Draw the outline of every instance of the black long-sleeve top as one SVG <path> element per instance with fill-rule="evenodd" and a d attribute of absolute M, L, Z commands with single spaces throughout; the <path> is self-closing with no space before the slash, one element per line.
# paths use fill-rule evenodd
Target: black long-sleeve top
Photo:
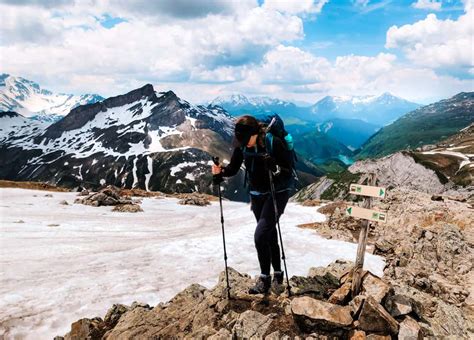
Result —
<path fill-rule="evenodd" d="M 229 164 L 222 168 L 222 176 L 227 177 L 234 176 L 239 170 L 243 161 L 248 174 L 249 187 L 250 191 L 256 191 L 262 193 L 270 192 L 270 186 L 268 170 L 265 165 L 262 155 L 268 152 L 266 148 L 258 145 L 256 150 L 253 148 L 246 148 L 243 150 L 239 147 L 234 148 L 232 156 Z M 273 140 L 271 157 L 274 159 L 274 163 L 280 167 L 280 172 L 273 176 L 274 180 L 275 190 L 278 191 L 291 187 L 293 178 L 292 159 L 293 155 L 291 151 L 288 151 L 284 143 L 279 137 L 273 136 Z"/>

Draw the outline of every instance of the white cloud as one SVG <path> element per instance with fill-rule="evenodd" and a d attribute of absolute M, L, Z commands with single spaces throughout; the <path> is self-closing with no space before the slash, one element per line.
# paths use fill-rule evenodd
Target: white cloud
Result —
<path fill-rule="evenodd" d="M 434 15 L 411 25 L 390 28 L 387 34 L 387 48 L 401 48 L 412 63 L 407 65 L 391 53 L 380 53 L 374 56 L 348 55 L 330 60 L 291 45 L 304 37 L 302 16 L 319 12 L 326 1 L 310 1 L 266 2 L 259 7 L 254 0 L 240 1 L 209 0 L 206 4 L 216 4 L 217 8 L 189 8 L 187 14 L 160 7 L 172 4 L 168 0 L 152 6 L 147 14 L 128 8 L 130 4 L 121 0 L 83 0 L 51 9 L 46 2 L 42 7 L 31 0 L 21 6 L 0 5 L 2 24 L 0 28 L 2 71 L 29 78 L 52 90 L 75 93 L 95 92 L 107 96 L 125 93 L 146 83 L 153 83 L 160 90 L 174 90 L 185 99 L 201 103 L 220 94 L 242 92 L 251 95 L 270 95 L 283 98 L 314 102 L 317 98 L 327 94 L 363 94 L 389 91 L 413 100 L 421 101 L 429 96 L 447 97 L 455 92 L 473 90 L 472 81 L 457 79 L 448 75 L 440 76 L 430 68 L 467 67 L 466 74 L 472 74 L 473 66 L 467 46 L 474 46 L 466 38 L 474 35 L 466 14 L 456 20 L 440 20 Z M 109 29 L 102 27 L 99 20 L 107 14 L 127 20 Z M 385 0 L 374 4 L 364 1 L 367 10 L 389 3 Z M 472 0 L 464 2 L 466 10 L 472 7 Z"/>
<path fill-rule="evenodd" d="M 112 79 L 117 83 L 121 80 L 133 77 L 143 81 L 186 81 L 190 80 L 224 82 L 240 80 L 243 76 L 231 74 L 234 67 L 259 62 L 265 53 L 281 43 L 301 39 L 303 35 L 303 21 L 298 17 L 259 7 L 255 7 L 245 11 L 240 10 L 232 15 L 210 14 L 204 17 L 182 20 L 149 21 L 125 17 L 128 21 L 119 24 L 110 29 L 103 28 L 95 17 L 101 15 L 102 9 L 96 13 L 90 12 L 90 8 L 69 7 L 59 16 L 53 12 L 26 6 L 11 6 L 3 5 L 9 12 L 11 20 L 1 27 L 2 37 L 14 32 L 18 34 L 7 41 L 2 41 L 2 65 L 3 71 L 49 82 L 53 79 L 73 79 L 73 75 L 82 79 L 104 79 L 101 94 L 109 95 Z M 25 20 L 40 24 L 45 28 L 51 29 L 51 33 L 45 34 L 40 44 L 31 41 L 30 37 L 35 37 L 31 30 L 23 33 L 27 35 L 21 39 L 22 32 L 20 28 Z M 75 84 L 69 83 L 56 83 L 57 87 L 73 88 Z M 85 25 L 77 25 L 81 16 Z M 124 14 L 117 11 L 116 15 Z M 41 32 L 41 28 L 34 31 Z"/>
<path fill-rule="evenodd" d="M 281 45 L 265 54 L 261 67 L 252 70 L 257 73 L 263 83 L 276 84 L 292 84 L 296 85 L 301 84 L 319 82 L 324 80 L 326 70 L 330 67 L 330 63 L 324 58 L 317 57 L 312 54 L 295 47 L 289 47 Z"/>
<path fill-rule="evenodd" d="M 411 6 L 414 8 L 426 10 L 430 10 L 437 11 L 441 10 L 442 4 L 442 2 L 441 1 L 433 0 L 416 0 L 418 1 L 414 3 L 413 2 Z"/>
<path fill-rule="evenodd" d="M 299 0 L 295 1 L 283 0 L 265 0 L 263 7 L 269 9 L 276 10 L 283 13 L 294 14 L 292 15 L 307 13 L 311 13 L 316 14 L 321 12 L 324 5 L 330 1 L 328 0 Z"/>
<path fill-rule="evenodd" d="M 469 10 L 465 14 L 461 16 L 456 20 L 447 19 L 443 20 L 438 19 L 435 14 L 429 14 L 426 18 L 415 23 L 399 27 L 393 26 L 387 31 L 386 48 L 401 48 L 409 60 L 419 65 L 435 68 L 445 68 L 468 69 L 474 65 L 474 27 L 473 12 Z M 469 9 L 468 4 L 465 9 Z"/>

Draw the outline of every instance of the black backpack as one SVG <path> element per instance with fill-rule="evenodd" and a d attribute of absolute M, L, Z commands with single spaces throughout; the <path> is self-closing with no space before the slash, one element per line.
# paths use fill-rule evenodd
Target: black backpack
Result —
<path fill-rule="evenodd" d="M 294 144 L 292 135 L 286 131 L 283 120 L 281 118 L 278 114 L 272 114 L 259 119 L 259 121 L 267 126 L 266 131 L 265 139 L 265 143 L 267 151 L 270 155 L 273 155 L 273 140 L 274 136 L 279 137 L 283 142 L 289 153 L 291 153 L 291 170 L 294 178 L 298 180 L 296 169 L 296 164 L 297 160 L 296 153 L 294 149 Z M 254 153 L 248 153 L 246 145 L 241 148 L 244 154 L 244 155 L 255 156 L 259 156 Z M 244 187 L 247 184 L 248 168 L 245 172 Z"/>

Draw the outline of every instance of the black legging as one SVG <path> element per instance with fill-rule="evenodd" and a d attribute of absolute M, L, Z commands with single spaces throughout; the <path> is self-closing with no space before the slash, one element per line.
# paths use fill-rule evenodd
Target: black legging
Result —
<path fill-rule="evenodd" d="M 264 195 L 251 195 L 251 202 L 252 210 L 257 221 L 257 225 L 254 236 L 255 245 L 256 247 L 260 266 L 262 274 L 270 275 L 270 265 L 273 266 L 274 271 L 281 271 L 280 250 L 278 242 L 278 232 L 276 228 L 276 224 L 272 194 L 266 194 Z M 276 194 L 278 212 L 280 216 L 283 214 L 289 197 L 288 191 L 284 191 Z"/>

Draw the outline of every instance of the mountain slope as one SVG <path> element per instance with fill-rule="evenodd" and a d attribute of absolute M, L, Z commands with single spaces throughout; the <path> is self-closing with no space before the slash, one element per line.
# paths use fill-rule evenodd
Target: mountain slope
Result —
<path fill-rule="evenodd" d="M 316 131 L 309 132 L 299 135 L 294 139 L 295 149 L 300 154 L 312 162 L 320 165 L 332 160 L 338 160 L 344 163 L 347 163 L 352 153 L 346 146 L 323 133 Z"/>
<path fill-rule="evenodd" d="M 385 93 L 378 96 L 330 96 L 324 97 L 309 109 L 315 120 L 322 122 L 326 120 L 337 118 L 350 119 L 359 119 L 369 123 L 381 126 L 388 124 L 407 112 L 411 111 L 420 106 L 420 105 L 392 95 L 389 93 Z"/>
<path fill-rule="evenodd" d="M 19 113 L 25 117 L 48 122 L 53 122 L 58 120 L 69 113 L 71 109 L 81 105 L 98 102 L 104 99 L 101 96 L 93 94 L 80 95 L 64 94 L 56 94 L 41 88 L 40 85 L 34 82 L 20 77 L 16 77 L 6 74 L 0 74 L 0 111 L 14 111 Z"/>
<path fill-rule="evenodd" d="M 463 128 L 474 122 L 474 92 L 468 93 L 460 93 L 452 98 L 440 101 L 423 107 L 413 111 L 405 115 L 393 123 L 381 129 L 366 142 L 357 154 L 357 158 L 377 157 L 384 156 L 399 150 L 412 149 L 423 145 L 435 143 L 456 133 Z"/>
<path fill-rule="evenodd" d="M 317 124 L 316 128 L 320 132 L 325 134 L 352 149 L 355 149 L 359 147 L 375 133 L 379 130 L 380 126 L 374 125 L 358 119 L 340 119 L 336 118 Z"/>

